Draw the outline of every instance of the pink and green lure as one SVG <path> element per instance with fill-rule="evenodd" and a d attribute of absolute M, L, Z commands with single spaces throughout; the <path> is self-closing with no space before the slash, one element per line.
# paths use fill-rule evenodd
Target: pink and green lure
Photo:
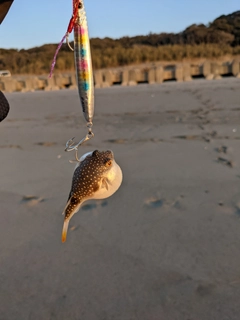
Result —
<path fill-rule="evenodd" d="M 51 77 L 56 61 L 56 57 L 61 46 L 65 39 L 68 39 L 68 36 L 74 28 L 74 54 L 75 60 L 76 78 L 78 86 L 79 95 L 84 116 L 86 120 L 91 127 L 94 114 L 94 86 L 92 64 L 90 45 L 89 37 L 88 32 L 88 28 L 86 14 L 83 0 L 73 0 L 73 15 L 71 19 L 66 33 L 57 48 L 52 64 L 50 73 L 50 77 Z"/>
<path fill-rule="evenodd" d="M 83 1 L 81 1 L 79 6 L 78 11 L 77 19 L 74 25 L 74 51 L 75 61 L 76 75 L 78 86 L 79 94 L 82 106 L 82 108 L 86 121 L 91 123 L 93 118 L 94 112 L 94 86 L 92 64 L 91 56 L 90 43 L 88 33 L 88 27 L 87 23 L 86 14 Z"/>

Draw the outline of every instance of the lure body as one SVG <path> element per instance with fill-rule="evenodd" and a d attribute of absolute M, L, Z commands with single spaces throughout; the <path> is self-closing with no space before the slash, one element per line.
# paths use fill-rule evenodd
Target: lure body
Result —
<path fill-rule="evenodd" d="M 75 213 L 78 212 L 83 202 L 92 199 L 103 199 L 109 197 L 118 190 L 122 181 L 122 171 L 118 164 L 115 162 L 113 152 L 109 150 L 101 152 L 97 150 L 86 154 L 80 158 L 80 162 L 77 166 L 73 174 L 72 185 L 68 201 L 64 210 L 64 223 L 62 233 L 62 242 L 66 241 L 68 227 L 70 220 Z"/>
<path fill-rule="evenodd" d="M 88 32 L 88 28 L 86 14 L 84 5 L 83 0 L 81 0 L 78 7 L 77 18 L 74 24 L 74 52 L 75 62 L 76 76 L 78 87 L 79 94 L 83 112 L 85 118 L 87 122 L 92 123 L 93 118 L 94 114 L 94 86 L 92 65 L 90 45 L 89 37 Z"/>

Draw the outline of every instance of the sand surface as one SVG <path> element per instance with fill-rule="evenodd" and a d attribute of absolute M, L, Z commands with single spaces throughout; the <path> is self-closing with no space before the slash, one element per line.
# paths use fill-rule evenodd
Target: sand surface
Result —
<path fill-rule="evenodd" d="M 77 91 L 65 90 L 52 92 L 15 93 L 6 95 L 9 100 L 11 108 L 9 115 L 0 125 L 0 320 L 45 320 L 49 319 L 112 320 L 239 320 L 240 316 L 240 92 L 240 79 L 224 79 L 220 81 L 196 80 L 190 83 L 165 83 L 161 85 L 140 85 L 136 87 L 116 87 L 96 90 L 96 111 L 94 121 L 94 139 L 80 148 L 80 155 L 92 150 L 113 149 L 117 161 L 123 170 L 124 180 L 118 192 L 106 200 L 89 202 L 72 218 L 66 244 L 61 244 L 62 214 L 69 192 L 74 166 L 67 161 L 75 155 L 64 152 L 65 142 L 73 136 L 79 141 L 86 133 L 85 124 L 79 103 Z"/>

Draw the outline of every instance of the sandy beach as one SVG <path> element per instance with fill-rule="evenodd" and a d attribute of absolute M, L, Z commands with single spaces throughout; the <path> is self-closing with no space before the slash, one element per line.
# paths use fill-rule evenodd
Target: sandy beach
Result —
<path fill-rule="evenodd" d="M 121 187 L 112 197 L 104 200 L 86 202 L 78 213 L 72 218 L 66 243 L 61 244 L 62 213 L 69 194 L 74 164 L 68 163 L 75 155 L 64 151 L 66 141 L 75 136 L 77 142 L 86 135 L 86 129 L 76 90 L 6 94 L 11 108 L 8 116 L 0 125 L 0 320 L 45 320 L 49 319 L 100 320 L 239 320 L 240 316 L 240 147 L 240 79 L 231 78 L 214 81 L 198 80 L 182 83 L 171 82 L 160 85 L 139 85 L 135 87 L 114 87 L 96 90 L 96 105 L 93 131 L 96 137 L 80 148 L 79 155 L 96 149 L 101 150 L 112 149 L 125 177 Z"/>

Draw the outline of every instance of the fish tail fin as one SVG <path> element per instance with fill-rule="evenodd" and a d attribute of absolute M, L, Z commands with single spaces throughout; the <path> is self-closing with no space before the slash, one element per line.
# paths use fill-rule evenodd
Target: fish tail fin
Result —
<path fill-rule="evenodd" d="M 63 214 L 65 215 L 63 227 L 62 232 L 62 241 L 63 243 L 66 241 L 67 235 L 68 227 L 70 220 L 75 213 L 79 211 L 82 202 L 81 200 L 74 197 L 71 197 L 68 202 L 64 210 Z"/>
<path fill-rule="evenodd" d="M 66 241 L 68 228 L 69 222 L 68 218 L 67 220 L 66 218 L 64 221 L 62 232 L 62 243 L 64 243 Z"/>

